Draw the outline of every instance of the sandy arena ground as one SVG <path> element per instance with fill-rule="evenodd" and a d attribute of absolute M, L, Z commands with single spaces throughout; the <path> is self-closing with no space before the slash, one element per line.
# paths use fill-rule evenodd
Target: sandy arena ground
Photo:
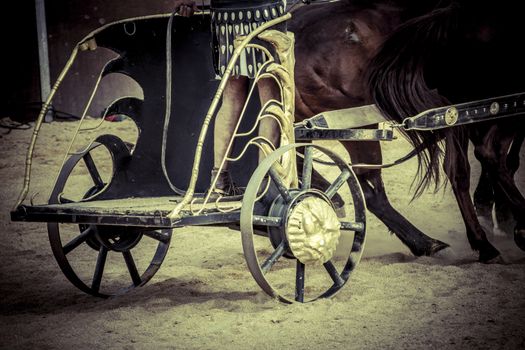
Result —
<path fill-rule="evenodd" d="M 375 217 L 369 216 L 367 241 L 364 256 L 346 287 L 332 299 L 301 305 L 283 305 L 269 298 L 258 287 L 248 271 L 243 256 L 239 233 L 225 228 L 187 228 L 175 230 L 167 259 L 150 283 L 125 295 L 105 300 L 85 295 L 69 283 L 58 268 L 50 249 L 45 224 L 11 222 L 9 213 L 22 186 L 24 158 L 32 130 L 15 130 L 8 134 L 0 128 L 1 229 L 0 250 L 0 347 L 7 349 L 91 349 L 95 348 L 138 349 L 174 348 L 181 349 L 511 349 L 525 349 L 525 253 L 516 248 L 510 236 L 496 236 L 492 240 L 509 264 L 485 265 L 476 262 L 477 256 L 468 247 L 460 214 L 449 187 L 436 194 L 429 193 L 411 203 L 410 184 L 416 169 L 415 160 L 384 172 L 384 178 L 390 199 L 394 206 L 424 232 L 451 245 L 451 249 L 437 257 L 414 257 Z M 44 125 L 36 153 L 31 194 L 38 192 L 35 202 L 45 202 L 75 123 L 57 122 Z M 410 150 L 408 144 L 400 139 L 384 146 L 386 161 L 395 159 Z M 135 134 L 129 122 L 107 123 L 110 131 L 133 140 Z M 525 191 L 525 176 L 523 168 L 517 175 Z M 479 172 L 479 167 L 474 163 L 473 177 Z M 146 258 L 135 254 L 139 262 Z"/>

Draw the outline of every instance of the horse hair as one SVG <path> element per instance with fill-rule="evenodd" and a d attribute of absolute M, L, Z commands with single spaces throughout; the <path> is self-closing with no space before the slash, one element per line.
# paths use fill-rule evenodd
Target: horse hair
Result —
<path fill-rule="evenodd" d="M 447 99 L 428 86 L 425 77 L 426 63 L 439 53 L 448 39 L 451 32 L 457 25 L 457 5 L 449 3 L 449 6 L 437 8 L 425 14 L 411 19 L 402 24 L 387 38 L 374 57 L 367 68 L 366 77 L 370 91 L 370 95 L 383 114 L 390 120 L 401 122 L 404 118 L 415 115 L 427 109 L 449 104 Z M 440 163 L 444 154 L 443 145 L 439 142 L 447 135 L 447 143 L 451 142 L 448 137 L 455 134 L 449 131 L 407 131 L 401 129 L 402 133 L 415 148 L 423 148 L 424 152 L 419 152 L 417 176 L 414 180 L 415 188 L 414 198 L 418 198 L 433 182 L 435 192 L 444 181 L 440 171 Z M 458 147 L 454 148 L 459 151 Z"/>

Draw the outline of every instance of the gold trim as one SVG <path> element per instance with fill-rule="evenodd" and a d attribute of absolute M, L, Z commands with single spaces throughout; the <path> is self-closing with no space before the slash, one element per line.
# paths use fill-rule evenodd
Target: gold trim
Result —
<path fill-rule="evenodd" d="M 490 112 L 492 115 L 496 115 L 499 111 L 500 110 L 500 106 L 498 102 L 493 102 L 490 106 Z"/>
<path fill-rule="evenodd" d="M 24 180 L 23 186 L 13 210 L 23 203 L 27 196 L 29 189 L 31 177 L 32 163 L 33 156 L 39 132 L 50 105 L 62 81 L 65 77 L 73 64 L 79 51 L 80 42 L 74 48 L 71 55 L 50 92 L 36 120 L 35 126 L 26 156 Z"/>
<path fill-rule="evenodd" d="M 190 203 L 193 198 L 199 173 L 200 165 L 204 143 L 209 125 L 214 115 L 227 82 L 238 59 L 244 47 L 256 36 L 265 30 L 275 25 L 283 22 L 291 18 L 291 14 L 288 14 L 265 23 L 247 35 L 240 46 L 236 47 L 225 71 L 217 91 L 213 99 L 202 126 L 197 145 L 194 160 L 190 182 L 187 190 L 182 200 L 172 211 L 167 217 L 173 220 L 180 219 L 180 212 L 186 205 Z"/>
<path fill-rule="evenodd" d="M 459 117 L 459 113 L 456 107 L 452 106 L 446 110 L 444 117 L 445 119 L 445 123 L 450 126 L 455 125 L 457 122 Z"/>
<path fill-rule="evenodd" d="M 281 87 L 282 109 L 275 105 L 271 106 L 268 111 L 275 116 L 276 116 L 282 126 L 282 130 L 280 138 L 280 147 L 296 142 L 293 125 L 294 121 L 295 99 L 294 70 L 295 63 L 294 48 L 294 34 L 290 32 L 285 33 L 275 30 L 268 30 L 258 35 L 259 38 L 273 45 L 280 63 L 272 63 L 267 67 L 266 72 L 276 77 Z M 296 162 L 295 151 L 293 150 L 284 155 L 280 161 L 278 166 L 275 167 L 279 175 L 289 187 L 298 187 L 298 178 Z"/>

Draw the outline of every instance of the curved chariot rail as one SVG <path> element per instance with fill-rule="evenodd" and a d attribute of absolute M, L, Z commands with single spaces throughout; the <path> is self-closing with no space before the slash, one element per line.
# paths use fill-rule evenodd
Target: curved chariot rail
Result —
<path fill-rule="evenodd" d="M 58 90 L 62 82 L 73 65 L 80 50 L 81 51 L 92 50 L 96 49 L 96 44 L 94 40 L 95 35 L 116 24 L 124 24 L 131 21 L 158 18 L 164 18 L 169 16 L 169 14 L 162 14 L 160 15 L 152 15 L 135 17 L 109 23 L 91 32 L 87 35 L 75 45 L 69 58 L 54 84 L 45 102 L 42 107 L 36 120 L 35 125 L 26 156 L 23 186 L 13 209 L 15 209 L 23 203 L 27 197 L 31 180 L 32 162 L 34 151 L 40 130 L 45 117 Z M 61 166 L 63 167 L 69 153 L 77 135 L 86 116 L 88 109 L 91 104 L 98 86 L 100 82 L 102 73 L 101 73 L 87 103 L 80 120 L 79 125 L 71 141 Z"/>
<path fill-rule="evenodd" d="M 237 41 L 233 57 L 215 94 L 201 129 L 200 137 L 196 148 L 194 164 L 192 168 L 190 183 L 187 191 L 174 191 L 178 194 L 185 194 L 185 198 L 181 207 L 191 202 L 195 191 L 195 187 L 199 173 L 199 164 L 202 154 L 202 148 L 208 127 L 216 110 L 227 80 L 240 53 L 244 47 L 250 47 L 260 49 L 269 59 L 258 72 L 256 80 L 270 77 L 276 80 L 282 96 L 292 94 L 287 99 L 291 104 L 285 116 L 275 111 L 275 105 L 279 105 L 281 110 L 286 108 L 278 101 L 273 105 L 264 105 L 263 112 L 259 113 L 257 120 L 268 118 L 276 119 L 282 131 L 289 128 L 288 135 L 293 134 L 292 122 L 283 125 L 282 118 L 292 120 L 293 116 L 293 65 L 290 73 L 285 68 L 268 74 L 271 64 L 276 61 L 266 47 L 249 42 L 255 37 L 274 25 L 284 22 L 290 18 L 290 13 L 285 15 L 270 21 L 256 28 L 248 35 Z M 87 35 L 75 46 L 67 63 L 61 72 L 39 114 L 27 153 L 23 187 L 14 206 L 14 210 L 26 200 L 31 182 L 33 154 L 42 123 L 58 89 L 74 63 L 79 51 L 97 49 L 96 35 L 108 28 L 115 25 L 128 23 L 133 21 L 158 18 L 172 17 L 168 14 L 159 15 L 145 16 L 127 19 L 110 23 L 95 30 Z M 92 102 L 105 70 L 103 68 L 81 116 L 78 127 L 72 139 L 62 162 L 62 167 L 71 153 L 71 149 L 79 132 L 80 132 L 88 110 Z M 260 136 L 251 140 L 248 144 L 266 148 L 266 154 L 276 147 L 267 145 L 272 143 Z M 283 75 L 283 71 L 292 76 L 287 79 L 288 91 L 283 86 L 279 80 Z M 169 121 L 169 99 L 167 97 L 166 105 L 165 122 Z M 272 37 L 261 40 L 274 44 L 273 40 L 283 40 Z M 169 182 L 166 172 L 163 158 L 163 165 L 164 175 Z M 166 70 L 169 75 L 169 62 L 166 62 Z M 223 160 L 222 165 L 227 161 L 236 161 L 228 158 Z M 250 93 L 251 97 L 256 84 L 253 84 Z M 205 200 L 209 201 L 210 190 Z M 165 157 L 165 149 L 161 154 Z M 230 142 L 229 148 L 231 148 L 233 142 Z M 163 140 L 164 148 L 167 143 Z M 213 179 L 212 185 L 217 180 Z M 170 181 L 170 187 L 174 190 Z M 170 39 L 169 34 L 166 39 Z M 111 60 L 107 65 L 111 65 Z M 288 143 L 294 141 L 290 139 Z M 243 115 L 246 108 L 245 104 Z"/>
<path fill-rule="evenodd" d="M 268 29 L 291 18 L 291 13 L 287 14 L 269 21 L 257 28 L 237 42 L 235 49 L 223 75 L 219 86 L 204 120 L 198 140 L 193 164 L 190 182 L 186 192 L 182 200 L 177 204 L 168 217 L 175 220 L 180 219 L 180 212 L 188 205 L 192 202 L 199 173 L 201 157 L 205 139 L 207 134 L 208 128 L 215 113 L 221 97 L 235 65 L 243 49 L 248 46 L 256 47 L 262 50 L 270 58 L 272 57 L 268 50 L 261 45 L 249 44 L 253 39 L 261 34 Z M 246 108 L 246 103 L 235 129 L 232 139 L 229 144 L 226 154 L 228 154 L 238 129 Z M 217 180 L 217 176 L 212 182 L 204 200 L 204 204 L 210 199 L 213 187 Z M 266 74 L 260 74 L 261 68 L 249 93 L 247 100 L 249 100 L 253 92 L 256 82 Z M 293 72 L 277 72 L 280 78 L 285 78 L 285 74 L 292 74 L 291 80 L 286 82 L 293 85 Z M 286 100 L 285 90 L 277 78 L 276 80 L 281 90 L 281 97 Z M 226 161 L 227 156 L 222 159 L 220 170 Z M 288 100 L 293 104 L 293 99 L 288 96 Z M 273 38 L 269 37 L 266 39 L 271 42 Z M 293 95 L 293 87 L 291 91 L 287 91 Z M 289 126 L 293 127 L 291 121 Z M 293 138 L 293 134 L 289 137 Z M 270 62 L 274 61 L 270 59 Z"/>

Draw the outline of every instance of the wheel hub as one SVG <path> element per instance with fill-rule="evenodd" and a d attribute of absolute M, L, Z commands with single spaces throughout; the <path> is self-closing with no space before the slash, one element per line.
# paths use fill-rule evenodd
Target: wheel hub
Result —
<path fill-rule="evenodd" d="M 285 228 L 285 232 L 289 247 L 295 257 L 304 264 L 322 264 L 328 261 L 333 257 L 341 235 L 340 228 L 340 223 L 333 207 L 326 199 L 316 193 L 305 196 L 303 196 L 292 205 L 287 220 Z"/>
<path fill-rule="evenodd" d="M 139 231 L 134 231 L 123 227 L 101 226 L 97 226 L 95 236 L 99 242 L 101 244 L 110 250 L 118 252 L 123 252 L 128 251 L 132 249 L 138 244 L 142 237 L 142 233 Z"/>

